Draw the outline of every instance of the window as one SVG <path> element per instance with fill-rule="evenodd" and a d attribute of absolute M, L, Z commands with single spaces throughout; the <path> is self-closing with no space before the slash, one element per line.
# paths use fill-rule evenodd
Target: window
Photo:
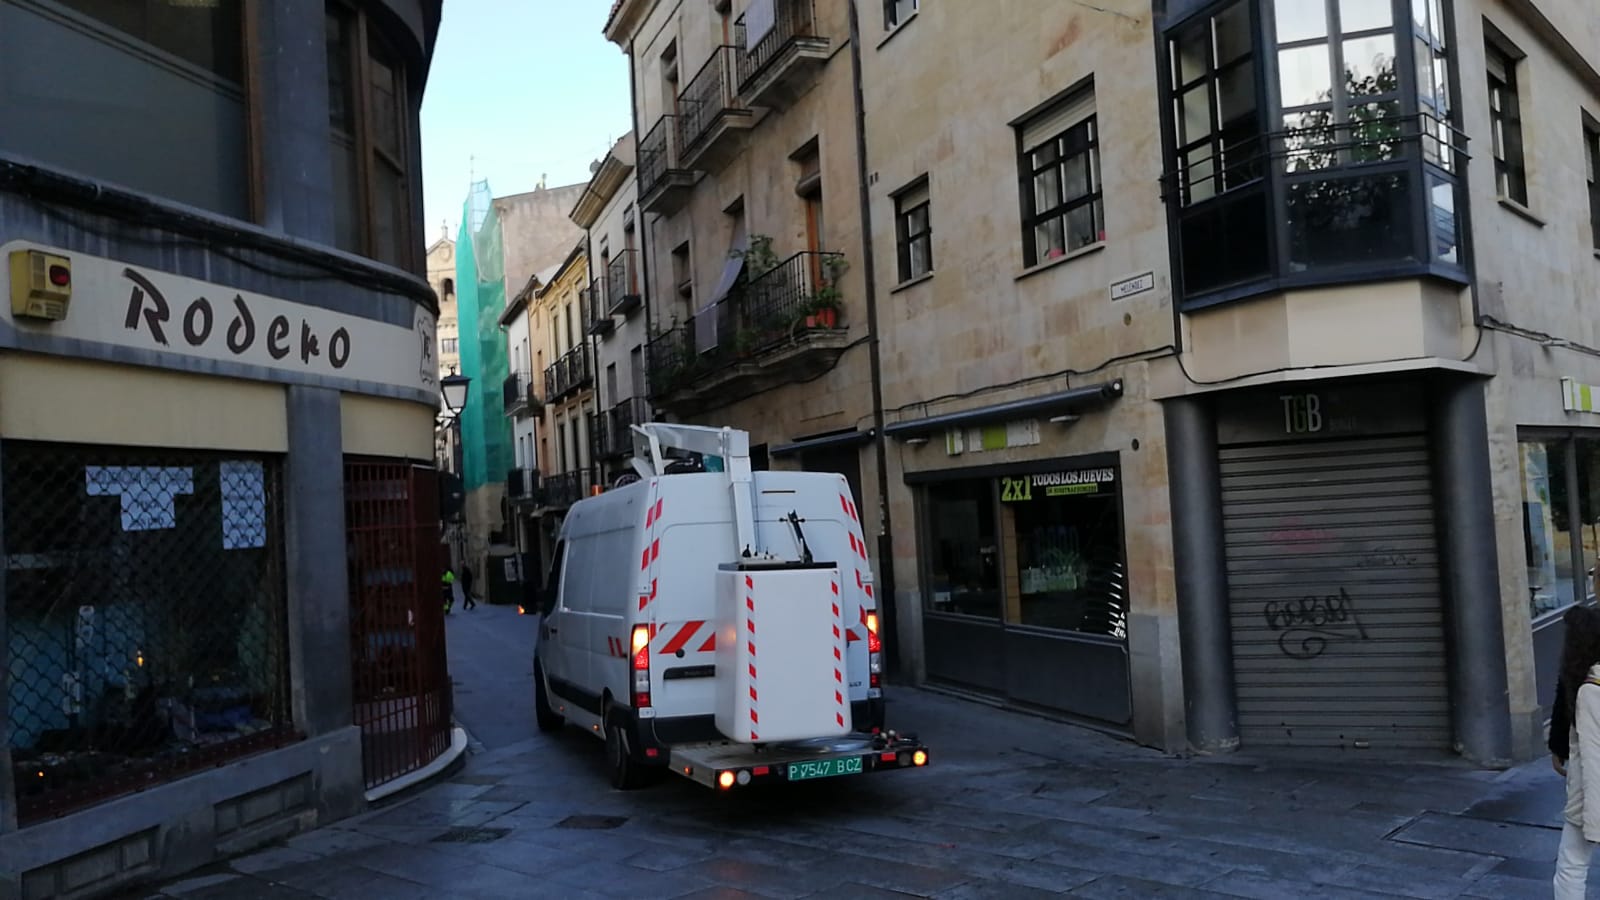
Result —
<path fill-rule="evenodd" d="M 1092 86 L 1078 92 L 1019 126 L 1024 253 L 1026 266 L 1032 266 L 1104 240 L 1104 232 L 1095 101 Z"/>
<path fill-rule="evenodd" d="M 39 776 L 17 784 L 16 815 L 25 825 L 292 740 L 284 563 L 282 467 L 273 456 L 6 441 L 0 468 L 6 491 L 0 506 L 11 563 L 0 592 L 9 643 L 9 748 L 16 771 Z"/>
<path fill-rule="evenodd" d="M 1015 586 L 1015 600 L 1007 603 L 1007 620 L 1016 624 L 1122 638 L 1126 637 L 1128 598 L 1115 469 L 1103 468 L 1001 478 L 1002 534 L 1012 537 L 1005 542 L 1007 584 Z"/>
<path fill-rule="evenodd" d="M 1169 99 L 1174 116 L 1174 146 L 1170 152 L 1168 192 L 1179 210 L 1180 264 L 1185 292 L 1193 295 L 1261 278 L 1270 271 L 1271 263 L 1261 103 L 1256 90 L 1256 56 L 1252 35 L 1251 4 L 1237 2 L 1184 25 L 1168 39 Z"/>
<path fill-rule="evenodd" d="M 241 220 L 251 219 L 251 180 L 242 0 L 182 4 L 159 0 L 60 0 L 56 3 L 0 2 L 0 122 L 0 150 Z"/>
<path fill-rule="evenodd" d="M 1583 129 L 1587 187 L 1593 248 L 1600 251 L 1600 123 L 1586 117 Z"/>
<path fill-rule="evenodd" d="M 642 398 L 646 396 L 647 392 L 645 381 L 646 373 L 644 362 L 644 349 L 642 345 L 636 345 L 630 352 L 630 377 L 633 397 Z"/>
<path fill-rule="evenodd" d="M 459 352 L 458 338 L 445 338 L 441 340 L 441 355 L 457 355 Z"/>
<path fill-rule="evenodd" d="M 1499 43 L 1491 41 L 1486 46 L 1491 125 L 1491 135 L 1497 191 L 1503 197 L 1525 206 L 1528 202 L 1528 195 L 1516 68 L 1520 58 Z"/>
<path fill-rule="evenodd" d="M 884 0 L 884 24 L 885 30 L 890 30 L 899 26 L 911 18 L 919 10 L 920 0 Z"/>
<path fill-rule="evenodd" d="M 692 269 L 690 261 L 690 245 L 686 242 L 671 250 L 672 262 L 672 275 L 677 292 L 680 297 L 687 300 L 692 300 L 693 293 L 692 284 Z"/>
<path fill-rule="evenodd" d="M 931 219 L 928 180 L 924 178 L 895 195 L 897 252 L 899 281 L 903 283 L 930 273 L 933 267 L 931 251 Z"/>
<path fill-rule="evenodd" d="M 1198 203 L 1258 180 L 1262 174 L 1262 143 L 1255 83 L 1255 60 L 1251 37 L 1250 8 L 1239 2 L 1185 28 L 1171 44 L 1178 158 L 1181 172 L 1181 202 L 1186 205 Z"/>
<path fill-rule="evenodd" d="M 999 540 L 996 522 L 993 481 L 985 479 L 929 485 L 926 492 L 926 520 L 928 545 L 926 602 L 929 611 L 979 616 L 997 620 L 1001 609 Z"/>
<path fill-rule="evenodd" d="M 411 221 L 412 195 L 410 172 L 413 142 L 410 95 L 401 58 L 365 15 L 336 2 L 328 4 L 326 15 L 330 129 L 333 164 L 335 245 L 402 269 L 413 269 L 417 258 Z"/>
<path fill-rule="evenodd" d="M 620 401 L 618 368 L 615 362 L 606 364 L 606 394 L 604 399 L 614 404 Z"/>

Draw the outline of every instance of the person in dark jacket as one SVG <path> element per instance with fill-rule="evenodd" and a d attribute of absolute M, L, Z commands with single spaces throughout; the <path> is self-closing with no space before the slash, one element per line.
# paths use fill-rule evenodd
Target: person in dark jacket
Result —
<path fill-rule="evenodd" d="M 464 563 L 461 565 L 460 577 L 463 599 L 463 609 L 468 610 L 473 609 L 477 605 L 474 595 L 474 576 L 470 567 Z"/>

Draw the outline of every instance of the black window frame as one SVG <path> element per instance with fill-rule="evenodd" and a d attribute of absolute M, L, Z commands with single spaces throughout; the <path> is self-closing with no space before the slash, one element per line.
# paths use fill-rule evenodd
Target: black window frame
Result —
<path fill-rule="evenodd" d="M 1486 75 L 1490 121 L 1490 139 L 1497 195 L 1525 207 L 1529 205 L 1529 189 L 1526 165 L 1526 139 L 1521 111 L 1520 86 L 1516 70 L 1526 56 L 1504 39 L 1491 34 L 1485 34 Z"/>
<path fill-rule="evenodd" d="M 1320 37 L 1297 30 L 1280 43 L 1275 4 L 1258 0 L 1197 0 L 1183 3 L 1170 17 L 1157 11 L 1163 140 L 1163 197 L 1167 206 L 1169 245 L 1179 310 L 1186 312 L 1288 290 L 1409 278 L 1432 278 L 1459 285 L 1469 284 L 1473 265 L 1470 218 L 1463 181 L 1468 139 L 1460 129 L 1461 73 L 1452 1 L 1430 0 L 1419 8 L 1403 0 L 1388 0 L 1389 28 L 1369 27 L 1369 20 L 1352 21 L 1346 34 L 1340 0 L 1312 3 L 1309 9 L 1325 15 L 1328 33 Z M 1177 41 L 1229 14 L 1238 2 L 1250 7 L 1257 112 L 1263 149 L 1262 178 L 1192 204 L 1185 203 L 1176 87 Z M 1344 42 L 1393 35 L 1393 76 L 1388 65 L 1389 44 L 1361 43 L 1360 49 L 1385 58 L 1381 66 L 1358 67 L 1357 76 L 1379 76 L 1347 92 L 1337 76 L 1329 85 L 1304 84 L 1315 92 L 1289 96 L 1288 120 L 1309 109 L 1321 110 L 1313 126 L 1336 130 L 1336 145 L 1316 148 L 1318 166 L 1291 173 L 1280 159 L 1297 148 L 1284 133 L 1285 103 L 1278 53 L 1325 43 L 1330 74 L 1343 73 Z M 1384 232 L 1364 244 L 1355 238 L 1362 230 L 1348 224 L 1322 231 L 1348 213 Z M 1353 199 L 1340 209 L 1340 191 Z M 1436 86 L 1421 96 L 1424 79 Z M 1225 258 L 1227 266 L 1205 263 Z"/>
<path fill-rule="evenodd" d="M 1103 181 L 1101 168 L 1097 100 L 1092 77 L 1054 98 L 1042 107 L 1012 124 L 1015 133 L 1021 210 L 1021 234 L 1025 269 L 1059 257 L 1041 257 L 1036 242 L 1039 227 L 1055 220 L 1061 223 L 1062 244 L 1060 257 L 1065 257 L 1106 241 Z M 1082 101 L 1087 97 L 1092 109 L 1087 115 L 1049 138 L 1029 147 L 1024 135 L 1029 125 Z M 1068 215 L 1084 207 L 1091 208 L 1097 238 L 1073 248 L 1068 233 Z M 1052 169 L 1057 170 L 1057 186 L 1062 201 L 1042 212 L 1036 208 L 1036 180 Z M 1065 172 L 1069 161 L 1080 156 L 1088 157 L 1084 170 L 1088 191 L 1067 200 Z M 1052 147 L 1054 157 L 1038 164 L 1033 159 L 1044 147 Z"/>
<path fill-rule="evenodd" d="M 901 0 L 883 0 L 884 24 L 884 31 L 891 31 L 903 25 L 913 17 L 920 12 L 920 0 L 910 0 L 910 10 L 904 17 L 900 17 L 898 7 Z"/>
<path fill-rule="evenodd" d="M 934 270 L 932 247 L 931 195 L 928 176 L 924 175 L 898 190 L 892 195 L 895 207 L 897 272 L 898 282 L 902 284 L 932 274 Z M 925 268 L 919 272 L 913 270 L 912 247 L 917 244 L 921 245 Z M 920 211 L 922 215 L 922 226 L 920 230 L 913 230 L 913 220 Z M 921 200 L 907 207 L 904 203 L 908 197 L 914 197 L 920 193 Z"/>
<path fill-rule="evenodd" d="M 1592 244 L 1595 250 L 1600 254 L 1600 121 L 1584 112 L 1582 124 L 1582 131 L 1584 142 L 1586 185 L 1588 195 Z"/>

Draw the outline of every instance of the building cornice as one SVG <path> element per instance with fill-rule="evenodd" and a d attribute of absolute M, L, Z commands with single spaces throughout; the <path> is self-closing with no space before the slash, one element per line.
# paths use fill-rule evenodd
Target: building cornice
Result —
<path fill-rule="evenodd" d="M 625 51 L 629 49 L 629 43 L 654 5 L 655 0 L 616 0 L 603 30 L 605 37 Z"/>
<path fill-rule="evenodd" d="M 568 217 L 583 229 L 590 229 L 623 185 L 635 166 L 621 160 L 613 153 L 609 153 L 596 172 Z"/>

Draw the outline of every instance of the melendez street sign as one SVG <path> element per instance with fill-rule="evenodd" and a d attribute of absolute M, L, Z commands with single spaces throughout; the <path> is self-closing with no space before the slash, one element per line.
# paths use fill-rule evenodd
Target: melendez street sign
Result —
<path fill-rule="evenodd" d="M 117 261 L 18 242 L 0 247 L 0 258 L 17 249 L 44 249 L 72 260 L 73 297 L 65 321 L 11 320 L 9 305 L 0 306 L 0 312 L 21 332 L 253 366 L 282 372 L 367 383 L 431 393 L 438 391 L 438 373 L 434 350 L 435 315 L 417 306 L 409 328 L 170 274 Z"/>

